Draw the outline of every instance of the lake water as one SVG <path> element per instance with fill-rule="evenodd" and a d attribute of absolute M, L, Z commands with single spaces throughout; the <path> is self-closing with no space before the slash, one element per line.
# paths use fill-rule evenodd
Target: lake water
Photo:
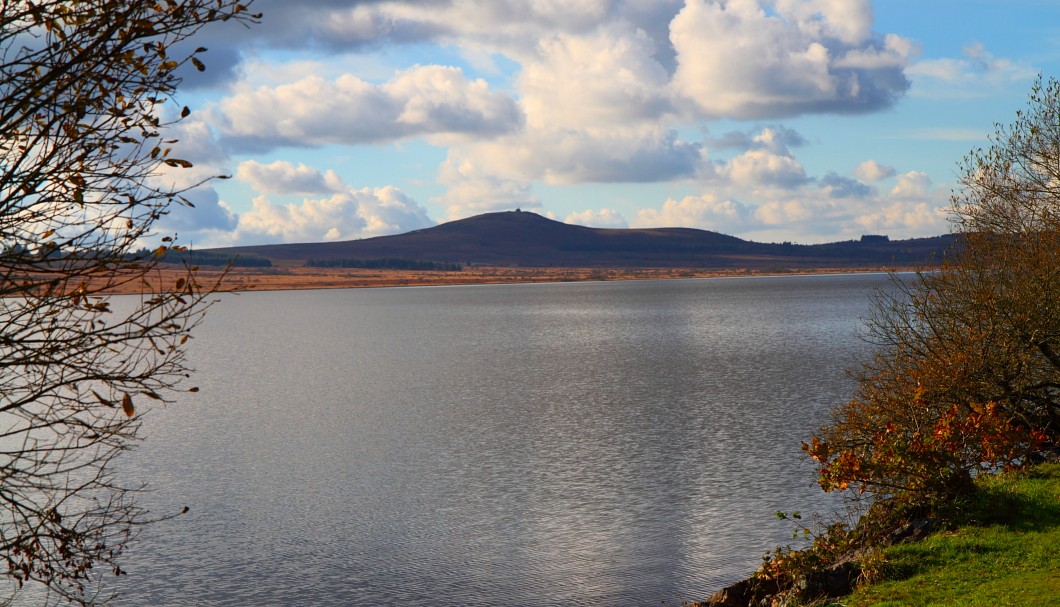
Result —
<path fill-rule="evenodd" d="M 190 343 L 198 393 L 148 415 L 142 445 L 118 465 L 125 478 L 148 480 L 155 491 L 144 498 L 159 514 L 190 506 L 185 516 L 146 528 L 128 555 L 121 605 L 674 605 L 698 599 L 754 570 L 766 550 L 790 540 L 791 527 L 772 516 L 776 510 L 827 510 L 834 505 L 818 489 L 798 446 L 852 390 L 844 371 L 867 348 L 856 336 L 873 287 L 888 284 L 882 275 L 826 276 L 250 293 L 224 297 Z"/>

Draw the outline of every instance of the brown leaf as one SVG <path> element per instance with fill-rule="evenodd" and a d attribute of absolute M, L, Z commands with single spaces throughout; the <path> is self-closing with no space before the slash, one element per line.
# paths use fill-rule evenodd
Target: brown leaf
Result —
<path fill-rule="evenodd" d="M 123 395 L 122 403 L 122 407 L 123 411 L 128 417 L 132 417 L 135 413 L 135 409 L 132 400 L 131 396 L 127 393 Z"/>

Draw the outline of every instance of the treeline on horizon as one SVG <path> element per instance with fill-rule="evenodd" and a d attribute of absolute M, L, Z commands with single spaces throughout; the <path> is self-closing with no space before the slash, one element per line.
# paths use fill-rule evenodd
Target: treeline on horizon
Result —
<path fill-rule="evenodd" d="M 378 269 L 412 270 L 429 271 L 463 271 L 463 264 L 456 262 L 439 262 L 407 259 L 401 258 L 362 259 L 354 258 L 337 258 L 319 259 L 311 258 L 306 260 L 306 265 L 312 267 Z"/>
<path fill-rule="evenodd" d="M 243 254 L 237 255 L 227 254 L 210 251 L 186 250 L 180 250 L 168 249 L 160 259 L 161 263 L 168 263 L 198 266 L 222 266 L 243 267 L 272 267 L 272 261 L 261 256 Z M 126 259 L 133 260 L 142 260 L 155 255 L 155 250 L 143 248 L 129 254 Z"/>

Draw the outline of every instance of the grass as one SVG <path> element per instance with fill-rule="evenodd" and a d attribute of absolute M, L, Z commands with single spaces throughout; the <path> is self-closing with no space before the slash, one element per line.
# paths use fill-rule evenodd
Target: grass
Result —
<path fill-rule="evenodd" d="M 995 607 L 999 606 L 1054 607 L 1060 605 L 1060 464 L 1042 464 L 1022 476 L 1010 475 L 985 477 L 981 480 L 982 492 L 973 500 L 960 506 L 959 519 L 965 523 L 953 531 L 940 533 L 919 542 L 890 547 L 884 552 L 886 560 L 879 574 L 882 579 L 833 604 L 848 607 L 895 607 L 916 606 Z"/>

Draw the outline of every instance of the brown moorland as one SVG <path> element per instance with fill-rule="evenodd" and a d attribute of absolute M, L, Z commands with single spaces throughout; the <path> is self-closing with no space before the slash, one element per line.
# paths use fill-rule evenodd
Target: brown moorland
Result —
<path fill-rule="evenodd" d="M 859 240 L 812 245 L 785 243 L 758 243 L 703 230 L 680 228 L 650 229 L 598 229 L 564 224 L 527 211 L 489 213 L 403 234 L 349 241 L 224 248 L 176 255 L 184 261 L 198 266 L 195 282 L 200 290 L 237 291 L 419 286 L 691 278 L 762 275 L 893 271 L 934 266 L 955 242 L 953 235 L 892 241 L 885 236 L 864 236 Z M 87 293 L 144 293 L 179 290 L 177 283 L 189 275 L 184 263 L 161 263 L 143 280 L 130 271 L 128 280 L 88 280 L 84 286 Z M 425 267 L 438 269 L 402 269 L 341 266 L 366 265 L 374 260 L 406 263 L 397 267 Z M 47 284 L 47 276 L 32 276 L 33 283 Z M 235 259 L 235 265 L 226 270 L 222 263 Z M 67 285 L 67 289 L 81 288 L 80 283 Z"/>
<path fill-rule="evenodd" d="M 374 269 L 322 268 L 300 266 L 282 267 L 266 268 L 200 268 L 196 273 L 196 282 L 200 288 L 215 288 L 220 292 L 353 288 L 532 283 L 619 280 L 649 280 L 792 274 L 811 274 L 898 271 L 911 268 L 894 267 L 816 268 L 809 270 L 794 268 L 767 271 L 747 269 L 716 270 L 700 268 L 533 268 L 511 267 L 473 267 L 458 271 L 429 271 Z M 113 294 L 151 293 L 173 288 L 177 281 L 188 277 L 187 268 L 174 264 L 163 264 L 145 281 L 130 281 L 106 292 Z M 90 283 L 88 291 L 96 291 Z"/>

